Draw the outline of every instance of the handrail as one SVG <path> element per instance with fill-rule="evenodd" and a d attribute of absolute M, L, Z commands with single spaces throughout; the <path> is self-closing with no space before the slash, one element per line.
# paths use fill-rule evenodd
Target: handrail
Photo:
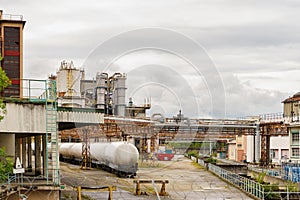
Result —
<path fill-rule="evenodd" d="M 2 18 L 0 19 L 5 20 L 12 20 L 19 21 L 23 21 L 23 15 L 19 15 L 7 14 L 2 14 Z"/>
<path fill-rule="evenodd" d="M 288 197 L 294 194 L 299 196 L 300 194 L 298 190 L 298 187 L 293 185 L 275 185 L 279 188 L 284 188 L 284 191 L 276 191 L 273 189 L 274 185 L 272 185 L 262 184 L 248 178 L 241 176 L 240 175 L 226 170 L 218 166 L 214 165 L 210 163 L 205 163 L 205 161 L 200 159 L 196 159 L 197 163 L 203 166 L 208 170 L 212 172 L 217 176 L 226 181 L 232 184 L 236 187 L 249 194 L 259 199 L 268 199 L 273 196 L 276 196 L 285 195 Z"/>

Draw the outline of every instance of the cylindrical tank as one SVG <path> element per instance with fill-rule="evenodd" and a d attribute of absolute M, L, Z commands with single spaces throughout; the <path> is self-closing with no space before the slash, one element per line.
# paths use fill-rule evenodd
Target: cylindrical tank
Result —
<path fill-rule="evenodd" d="M 59 71 L 57 73 L 57 92 L 58 96 L 67 96 L 71 97 L 76 96 L 80 96 L 80 82 L 82 74 L 82 71 L 74 67 L 73 62 L 68 63 L 70 62 L 63 61 L 61 64 Z"/>
<path fill-rule="evenodd" d="M 109 143 L 90 143 L 90 155 L 92 159 L 98 163 L 101 163 L 119 172 L 123 172 L 131 174 L 137 172 L 137 166 L 139 155 L 137 148 L 133 144 L 126 142 L 113 142 Z M 60 155 L 65 157 L 81 159 L 82 157 L 82 143 L 64 143 L 59 145 L 60 147 Z"/>
<path fill-rule="evenodd" d="M 110 145 L 106 147 L 104 156 L 106 161 L 110 167 L 115 168 L 117 167 L 119 170 L 124 167 L 133 166 L 138 162 L 139 153 L 138 152 L 137 148 L 133 145 L 129 143 L 123 142 L 115 142 L 110 144 Z"/>
<path fill-rule="evenodd" d="M 121 116 L 125 116 L 125 109 L 126 105 L 125 101 L 126 85 L 126 75 L 124 74 L 121 75 L 121 74 L 116 77 L 115 82 L 114 98 L 115 112 L 116 115 Z"/>
<path fill-rule="evenodd" d="M 129 143 L 120 142 L 122 143 L 120 144 L 119 144 L 116 150 L 116 152 L 115 156 L 117 165 L 121 166 L 124 165 L 128 165 L 133 164 L 138 162 L 139 154 L 137 149 L 133 144 Z"/>
<path fill-rule="evenodd" d="M 105 93 L 107 89 L 107 85 L 106 83 L 108 76 L 106 73 L 100 73 L 102 74 L 97 74 L 96 79 L 96 108 L 103 109 L 105 109 Z"/>
<path fill-rule="evenodd" d="M 90 148 L 91 158 L 98 161 L 99 162 L 104 163 L 105 161 L 105 157 L 103 156 L 106 148 L 109 144 L 110 143 L 92 143 L 90 146 Z"/>
<path fill-rule="evenodd" d="M 82 143 L 73 143 L 75 144 L 71 146 L 70 152 L 72 155 L 73 156 L 76 158 L 82 158 Z"/>
<path fill-rule="evenodd" d="M 64 156 L 67 157 L 71 157 L 72 155 L 71 149 L 72 147 L 75 143 L 62 143 L 64 144 L 60 144 L 59 147 L 59 153 Z"/>

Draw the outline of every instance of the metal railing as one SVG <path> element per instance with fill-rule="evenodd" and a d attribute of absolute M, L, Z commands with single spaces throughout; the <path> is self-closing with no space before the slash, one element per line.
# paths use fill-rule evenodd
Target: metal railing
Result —
<path fill-rule="evenodd" d="M 10 20 L 23 21 L 23 16 L 21 15 L 5 14 L 2 14 L 2 18 L 0 19 L 5 20 Z"/>
<path fill-rule="evenodd" d="M 246 177 L 241 176 L 237 174 L 226 170 L 222 168 L 215 165 L 209 163 L 205 163 L 204 160 L 200 159 L 193 158 L 193 160 L 197 160 L 197 163 L 203 166 L 208 170 L 212 172 L 219 177 L 227 182 L 231 183 L 232 184 L 240 189 L 246 193 L 259 199 L 290 199 L 294 194 L 294 197 L 299 198 L 300 196 L 298 185 L 292 184 L 281 185 L 275 184 L 262 184 Z"/>
<path fill-rule="evenodd" d="M 292 115 L 294 116 L 288 115 L 284 115 L 284 113 L 280 112 L 276 113 L 261 114 L 260 113 L 259 118 L 261 122 L 283 122 L 287 123 L 294 122 L 299 122 L 300 116 L 298 115 Z"/>
<path fill-rule="evenodd" d="M 255 165 L 251 165 L 249 163 L 248 166 L 247 164 L 248 170 L 258 173 L 265 173 L 269 176 L 277 177 L 281 177 L 282 178 L 284 174 L 283 170 L 280 168 L 276 168 L 272 169 L 268 168 L 262 168 Z"/>
<path fill-rule="evenodd" d="M 224 180 L 231 183 L 236 186 L 237 186 L 244 191 L 260 199 L 264 199 L 264 189 L 263 185 L 247 178 L 241 176 L 232 172 L 226 170 L 222 168 L 209 163 L 208 164 L 208 170 L 212 171 L 215 174 Z"/>

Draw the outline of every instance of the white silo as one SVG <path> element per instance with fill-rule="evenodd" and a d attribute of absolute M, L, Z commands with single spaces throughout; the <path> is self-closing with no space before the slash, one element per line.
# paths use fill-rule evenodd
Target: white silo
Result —
<path fill-rule="evenodd" d="M 79 97 L 80 95 L 80 82 L 82 75 L 83 71 L 76 68 L 74 66 L 72 61 L 70 62 L 63 61 L 57 73 L 57 93 L 59 97 Z"/>
<path fill-rule="evenodd" d="M 63 61 L 57 73 L 57 90 L 58 102 L 58 106 L 67 107 L 85 107 L 85 102 L 84 98 L 81 97 L 80 88 L 80 82 L 85 71 L 75 68 L 73 62 L 69 62 Z"/>

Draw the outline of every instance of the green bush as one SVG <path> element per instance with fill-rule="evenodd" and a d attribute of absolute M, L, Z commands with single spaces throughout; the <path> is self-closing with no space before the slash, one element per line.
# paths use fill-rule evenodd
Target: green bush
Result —
<path fill-rule="evenodd" d="M 199 152 L 195 150 L 191 151 L 189 151 L 188 154 L 189 157 L 193 156 L 194 157 L 198 158 L 199 156 Z"/>
<path fill-rule="evenodd" d="M 212 164 L 216 164 L 217 163 L 217 159 L 212 158 L 214 157 L 208 157 L 210 158 L 206 158 L 205 161 Z"/>
<path fill-rule="evenodd" d="M 1 148 L 0 149 L 0 182 L 2 183 L 7 181 L 8 175 L 12 174 L 13 170 L 13 162 L 11 158 L 9 158 L 6 152 L 4 147 L 3 147 Z"/>

